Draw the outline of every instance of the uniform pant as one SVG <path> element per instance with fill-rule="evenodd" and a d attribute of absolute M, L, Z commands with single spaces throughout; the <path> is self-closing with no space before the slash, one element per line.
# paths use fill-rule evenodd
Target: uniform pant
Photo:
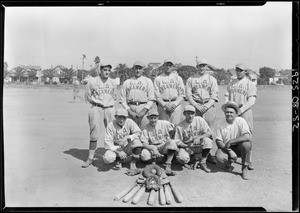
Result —
<path fill-rule="evenodd" d="M 250 129 L 251 134 L 253 131 L 253 116 L 252 109 L 250 109 L 248 110 L 241 115 L 241 117 L 243 117 L 246 121 Z"/>
<path fill-rule="evenodd" d="M 241 142 L 236 145 L 232 146 L 229 147 L 237 154 L 237 156 L 242 158 L 242 165 L 244 165 L 247 163 L 249 163 L 248 157 L 252 148 L 251 142 Z M 219 148 L 216 153 L 216 159 L 221 163 L 226 163 L 228 160 L 228 153 L 223 150 L 224 149 Z"/>
<path fill-rule="evenodd" d="M 212 149 L 213 145 L 213 141 L 209 138 L 203 138 L 199 146 L 189 147 L 190 150 L 193 151 L 195 157 L 197 158 L 201 158 L 201 154 L 203 149 Z M 190 160 L 190 153 L 185 149 L 187 148 L 180 148 L 176 156 L 176 158 L 179 162 L 183 164 L 187 164 Z"/>
<path fill-rule="evenodd" d="M 182 108 L 181 104 L 175 108 L 175 110 L 170 114 L 168 114 L 164 108 L 164 107 L 159 104 L 158 107 L 159 119 L 162 120 L 166 120 L 176 125 L 177 124 L 181 122 L 182 112 Z"/>
<path fill-rule="evenodd" d="M 119 148 L 118 150 L 123 151 L 128 155 L 126 156 L 131 156 L 133 154 L 132 151 L 135 148 L 139 147 L 143 147 L 143 145 L 140 140 L 136 139 L 131 142 L 133 143 L 129 143 L 124 147 Z M 116 159 L 117 155 L 114 151 L 108 150 L 107 150 L 104 155 L 103 158 L 104 163 L 108 164 L 113 163 Z M 133 157 L 139 158 L 139 156 L 135 156 Z"/>
<path fill-rule="evenodd" d="M 129 118 L 130 118 L 135 121 L 138 126 L 139 126 L 142 131 L 149 122 L 149 120 L 147 118 L 147 113 L 142 119 L 138 118 L 133 118 L 129 113 Z M 129 105 L 131 110 L 136 113 L 137 113 L 141 112 L 144 108 L 146 104 L 142 104 L 138 105 Z M 155 103 L 153 103 L 152 107 L 150 109 L 152 108 L 157 109 L 157 107 Z"/>
<path fill-rule="evenodd" d="M 162 144 L 157 145 L 153 145 L 151 146 L 155 146 L 157 150 L 158 150 L 160 154 L 164 155 L 168 153 L 168 150 L 174 150 L 176 151 L 178 147 L 175 141 L 173 140 L 169 141 Z M 149 161 L 152 157 L 152 153 L 147 149 L 143 149 L 141 155 L 141 160 L 144 161 Z"/>
<path fill-rule="evenodd" d="M 90 109 L 88 117 L 89 124 L 90 130 L 90 140 L 93 141 L 97 141 L 99 138 L 101 134 L 105 134 L 105 129 L 108 123 L 112 121 L 114 118 L 115 113 L 115 109 L 113 107 L 107 108 L 103 108 L 96 106 L 92 106 Z"/>

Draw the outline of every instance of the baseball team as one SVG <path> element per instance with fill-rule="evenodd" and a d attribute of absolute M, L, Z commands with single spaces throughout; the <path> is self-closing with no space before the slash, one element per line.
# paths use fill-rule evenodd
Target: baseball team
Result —
<path fill-rule="evenodd" d="M 232 170 L 232 163 L 236 161 L 239 156 L 242 160 L 242 171 L 241 175 L 244 180 L 248 180 L 250 176 L 249 170 L 253 170 L 252 157 L 252 140 L 253 122 L 252 107 L 255 103 L 257 89 L 255 84 L 246 75 L 247 67 L 243 64 L 237 64 L 235 69 L 237 77 L 228 84 L 225 96 L 225 102 L 221 108 L 224 113 L 224 117 L 219 124 L 215 125 L 216 110 L 215 105 L 218 101 L 218 87 L 217 80 L 207 72 L 207 63 L 206 59 L 200 59 L 196 65 L 197 70 L 196 74 L 188 78 L 185 86 L 182 79 L 174 69 L 174 64 L 171 59 L 163 62 L 164 72 L 153 80 L 143 76 L 145 65 L 141 62 L 133 63 L 134 76 L 123 83 L 120 95 L 121 108 L 115 109 L 114 105 L 117 100 L 117 86 L 114 79 L 109 78 L 112 67 L 110 64 L 101 63 L 97 76 L 89 79 L 86 86 L 85 100 L 92 105 L 88 115 L 90 134 L 89 153 L 87 161 L 81 166 L 85 168 L 92 164 L 98 140 L 101 134 L 105 134 L 104 148 L 106 149 L 103 159 L 106 164 L 113 164 L 114 169 L 122 169 L 122 163 L 130 160 L 130 170 L 137 170 L 136 163 L 140 160 L 148 163 L 155 162 L 160 162 L 164 163 L 166 174 L 171 175 L 177 174 L 172 170 L 172 162 L 176 161 L 189 169 L 201 169 L 208 173 L 212 172 L 206 162 L 214 164 L 220 163 L 224 164 L 226 169 Z M 210 152 L 214 146 L 218 148 L 214 157 Z M 190 102 L 183 109 L 182 105 L 184 100 Z M 180 118 L 184 115 L 184 121 Z"/>

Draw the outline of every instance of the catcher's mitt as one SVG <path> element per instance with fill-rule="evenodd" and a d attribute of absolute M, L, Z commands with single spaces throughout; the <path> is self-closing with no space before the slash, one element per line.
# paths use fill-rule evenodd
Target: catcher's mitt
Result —
<path fill-rule="evenodd" d="M 156 191 L 160 189 L 162 185 L 161 184 L 160 178 L 158 176 L 154 175 L 149 177 L 146 180 L 146 188 L 149 190 L 154 189 Z"/>

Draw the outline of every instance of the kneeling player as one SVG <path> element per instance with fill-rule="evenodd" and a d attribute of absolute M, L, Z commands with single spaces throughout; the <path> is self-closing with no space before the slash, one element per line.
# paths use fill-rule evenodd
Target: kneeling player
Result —
<path fill-rule="evenodd" d="M 104 144 L 107 150 L 102 158 L 107 165 L 116 161 L 116 165 L 115 165 L 114 169 L 118 169 L 122 168 L 122 163 L 128 158 L 126 157 L 132 156 L 130 164 L 130 169 L 136 169 L 136 162 L 139 160 L 143 145 L 140 140 L 141 131 L 135 122 L 128 117 L 128 112 L 123 108 L 118 108 L 115 115 L 115 120 L 109 123 L 106 129 L 105 140 Z"/>

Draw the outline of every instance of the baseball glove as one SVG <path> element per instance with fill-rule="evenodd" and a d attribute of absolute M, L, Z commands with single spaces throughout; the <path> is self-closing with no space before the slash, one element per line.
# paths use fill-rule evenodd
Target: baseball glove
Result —
<path fill-rule="evenodd" d="M 141 170 L 137 169 L 127 169 L 126 173 L 125 174 L 129 175 L 127 176 L 132 176 L 137 175 L 141 173 Z"/>

